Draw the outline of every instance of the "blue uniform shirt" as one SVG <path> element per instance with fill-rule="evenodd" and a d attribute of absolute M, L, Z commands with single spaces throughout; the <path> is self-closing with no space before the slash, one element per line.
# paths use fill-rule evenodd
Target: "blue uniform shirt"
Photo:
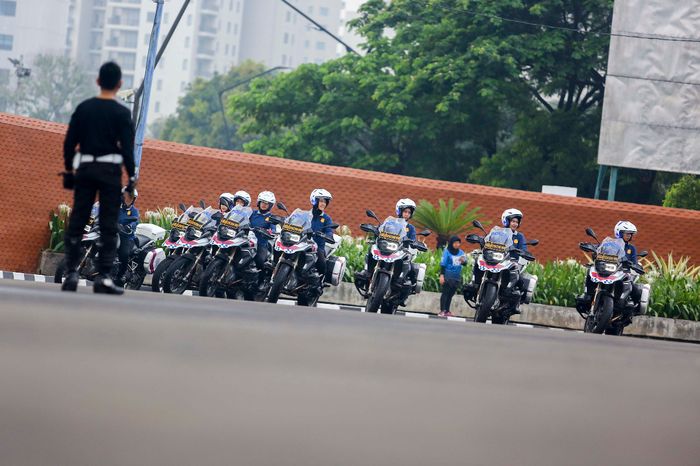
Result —
<path fill-rule="evenodd" d="M 460 280 L 461 278 L 463 264 L 460 258 L 466 254 L 459 248 L 456 255 L 451 253 L 446 246 L 443 253 L 440 265 L 444 270 L 445 279 L 452 280 Z"/>
<path fill-rule="evenodd" d="M 315 232 L 321 232 L 326 235 L 332 237 L 333 235 L 333 229 L 328 226 L 332 224 L 332 220 L 330 216 L 322 212 L 319 216 L 314 215 L 312 221 L 312 230 Z M 325 250 L 325 240 L 317 237 L 313 237 L 318 246 L 320 250 Z"/>
<path fill-rule="evenodd" d="M 272 225 L 269 221 L 271 214 L 270 210 L 263 212 L 259 210 L 252 211 L 250 218 L 250 224 L 252 228 L 256 228 L 271 229 Z M 255 231 L 256 236 L 258 240 L 259 244 L 265 243 L 269 240 Z"/>
<path fill-rule="evenodd" d="M 416 230 L 414 226 L 410 224 L 407 223 L 406 232 L 407 238 L 413 241 L 416 241 Z"/>
<path fill-rule="evenodd" d="M 625 243 L 625 252 L 627 259 L 633 263 L 633 264 L 637 264 L 637 252 L 635 246 L 630 243 Z"/>
<path fill-rule="evenodd" d="M 526 243 L 526 240 L 524 236 L 521 232 L 517 231 L 512 236 L 513 243 L 516 248 L 527 252 L 528 250 Z"/>
<path fill-rule="evenodd" d="M 133 206 L 129 207 L 125 207 L 123 203 L 120 206 L 118 217 L 118 223 L 126 228 L 131 233 L 122 233 L 120 230 L 120 234 L 129 238 L 134 238 L 136 228 L 139 222 L 139 210 Z"/>

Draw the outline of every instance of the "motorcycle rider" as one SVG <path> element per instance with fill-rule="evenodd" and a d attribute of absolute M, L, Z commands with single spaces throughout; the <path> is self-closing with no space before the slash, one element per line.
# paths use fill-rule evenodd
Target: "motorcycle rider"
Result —
<path fill-rule="evenodd" d="M 325 189 L 317 188 L 312 191 L 310 195 L 310 202 L 312 206 L 312 230 L 315 232 L 320 232 L 327 236 L 333 237 L 333 229 L 328 226 L 332 224 L 332 218 L 325 212 L 332 198 L 331 193 Z M 316 268 L 321 277 L 321 281 L 318 287 L 322 287 L 323 278 L 326 273 L 326 262 L 325 239 L 314 236 L 314 239 L 318 247 L 317 256 Z"/>
<path fill-rule="evenodd" d="M 625 244 L 625 252 L 627 260 L 634 265 L 638 264 L 636 247 L 630 243 L 637 232 L 636 225 L 628 221 L 622 220 L 617 222 L 614 228 L 614 236 L 623 240 Z M 586 313 L 590 311 L 590 309 L 597 284 L 592 282 L 587 273 L 584 293 L 576 298 L 576 306 L 579 311 Z M 630 295 L 635 306 L 635 309 L 639 309 L 636 305 L 640 303 L 642 292 L 642 288 L 639 284 L 628 281 L 632 287 Z"/>
<path fill-rule="evenodd" d="M 269 230 L 273 228 L 272 224 L 269 221 L 271 214 L 271 210 L 276 202 L 276 198 L 273 192 L 269 191 L 263 191 L 258 194 L 257 201 L 257 210 L 254 210 L 250 218 L 250 226 L 253 228 L 260 228 Z M 258 242 L 256 254 L 254 260 L 257 268 L 262 271 L 266 261 L 272 251 L 268 239 L 256 232 L 255 234 L 257 238 Z M 262 280 L 262 274 L 260 276 Z"/>
<path fill-rule="evenodd" d="M 239 190 L 234 194 L 233 199 L 233 207 L 243 206 L 244 207 L 249 206 L 251 202 L 251 198 L 250 194 L 243 190 Z"/>
<path fill-rule="evenodd" d="M 398 199 L 395 208 L 396 216 L 405 220 L 407 225 L 406 228 L 406 235 L 409 240 L 416 241 L 416 231 L 415 227 L 407 222 L 412 218 L 415 211 L 416 205 L 414 201 L 408 198 Z M 372 276 L 376 262 L 369 251 L 366 256 L 366 268 L 356 274 L 356 279 L 364 282 L 363 288 L 367 289 L 369 284 L 369 280 Z M 416 282 L 416 275 L 413 269 L 409 273 L 409 278 L 414 286 Z"/>
<path fill-rule="evenodd" d="M 523 251 L 527 252 L 526 239 L 522 232 L 518 231 L 522 221 L 523 215 L 520 210 L 513 208 L 509 208 L 503 212 L 501 218 L 503 227 L 510 228 L 512 235 L 512 239 L 514 247 Z M 475 263 L 473 270 L 472 281 L 463 287 L 463 293 L 466 301 L 475 299 L 481 284 L 484 273 Z M 518 300 L 521 296 L 521 292 L 519 289 L 520 277 L 517 277 L 517 281 L 509 286 L 512 294 L 510 297 Z M 515 312 L 520 313 L 517 309 L 517 302 Z M 512 252 L 512 256 L 516 255 Z"/>
<path fill-rule="evenodd" d="M 134 205 L 139 193 L 134 189 L 133 194 L 123 188 L 122 191 L 122 199 L 118 215 L 119 233 L 119 245 L 118 250 L 119 266 L 115 282 L 117 286 L 123 287 L 125 282 L 125 275 L 128 265 L 129 257 L 132 250 L 135 246 L 135 232 L 139 222 L 139 211 Z"/>
<path fill-rule="evenodd" d="M 228 192 L 220 193 L 219 200 L 219 212 L 215 212 L 211 217 L 216 221 L 217 227 L 222 218 L 233 208 L 234 204 L 234 195 Z"/>

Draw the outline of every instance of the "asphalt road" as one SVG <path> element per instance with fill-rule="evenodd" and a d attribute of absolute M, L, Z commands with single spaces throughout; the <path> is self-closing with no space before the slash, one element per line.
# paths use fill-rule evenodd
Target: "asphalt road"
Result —
<path fill-rule="evenodd" d="M 60 293 L 56 285 L 0 281 L 0 466 L 221 465 L 700 465 L 700 345 L 478 324 L 468 324 L 351 312 L 134 292 L 121 297 L 95 296 L 85 287 L 78 294 Z"/>

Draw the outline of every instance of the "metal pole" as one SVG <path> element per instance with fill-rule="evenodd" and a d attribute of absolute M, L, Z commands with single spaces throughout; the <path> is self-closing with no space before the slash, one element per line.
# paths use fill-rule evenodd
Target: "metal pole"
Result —
<path fill-rule="evenodd" d="M 187 8 L 191 0 L 185 0 L 178 14 L 170 28 L 161 45 L 156 56 L 155 66 L 157 66 L 168 44 Z M 143 80 L 134 95 L 134 106 L 132 112 L 132 118 L 134 122 L 138 122 L 138 115 L 140 107 L 140 98 L 144 89 L 144 82 Z"/>
<path fill-rule="evenodd" d="M 600 199 L 600 195 L 601 189 L 605 174 L 607 170 L 607 166 L 601 165 L 599 167 L 596 185 L 595 190 L 594 199 Z"/>
<path fill-rule="evenodd" d="M 618 169 L 617 167 L 611 167 L 611 171 L 610 175 L 608 193 L 608 201 L 615 201 L 616 188 Z"/>
<path fill-rule="evenodd" d="M 328 35 L 329 35 L 339 43 L 345 47 L 347 52 L 351 52 L 357 55 L 361 55 L 347 44 L 320 24 L 300 10 L 297 7 L 286 0 L 280 0 L 294 10 L 299 14 L 312 23 L 320 30 Z"/>
<path fill-rule="evenodd" d="M 138 118 L 134 148 L 134 159 L 136 167 L 136 177 L 139 176 L 143 144 L 145 132 L 150 94 L 155 65 L 156 50 L 163 9 L 164 0 L 153 0 L 156 5 L 156 10 L 146 63 L 146 67 L 144 81 L 144 92 L 142 109 Z"/>
<path fill-rule="evenodd" d="M 257 78 L 281 69 L 290 69 L 289 67 L 283 66 L 276 66 L 235 83 L 233 85 L 223 89 L 219 90 L 218 96 L 223 119 L 224 124 L 229 146 L 232 146 L 232 137 L 230 129 L 226 118 L 225 109 L 223 103 L 223 97 L 222 99 L 224 93 L 249 82 Z"/>

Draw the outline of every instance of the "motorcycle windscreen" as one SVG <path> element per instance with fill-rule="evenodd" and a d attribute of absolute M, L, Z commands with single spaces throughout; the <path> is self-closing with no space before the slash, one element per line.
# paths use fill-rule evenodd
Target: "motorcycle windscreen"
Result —
<path fill-rule="evenodd" d="M 282 228 L 284 230 L 291 231 L 297 233 L 301 233 L 307 230 L 311 229 L 312 218 L 313 218 L 312 214 L 309 210 L 296 209 L 287 218 Z"/>
<path fill-rule="evenodd" d="M 603 260 L 613 262 L 621 260 L 625 257 L 625 242 L 620 238 L 606 237 L 597 248 L 596 253 L 596 260 Z"/>
<path fill-rule="evenodd" d="M 490 243 L 494 245 L 505 246 L 503 249 L 510 247 L 514 244 L 512 238 L 513 235 L 511 230 L 507 228 L 497 227 L 493 227 L 489 233 L 485 238 L 486 247 L 488 247 Z M 500 247 L 495 249 L 501 249 Z"/>
<path fill-rule="evenodd" d="M 198 229 L 201 229 L 216 221 L 212 217 L 218 210 L 211 207 L 206 207 L 208 208 L 199 211 L 188 223 L 189 226 L 193 226 Z"/>
<path fill-rule="evenodd" d="M 221 221 L 221 225 L 226 226 L 230 228 L 237 229 L 248 224 L 249 224 L 249 220 L 252 213 L 252 209 L 246 206 L 241 208 L 240 206 L 235 208 L 231 211 L 227 213 Z"/>
<path fill-rule="evenodd" d="M 406 232 L 407 224 L 405 220 L 394 217 L 387 217 L 379 228 L 380 238 L 401 242 L 406 236 Z"/>

